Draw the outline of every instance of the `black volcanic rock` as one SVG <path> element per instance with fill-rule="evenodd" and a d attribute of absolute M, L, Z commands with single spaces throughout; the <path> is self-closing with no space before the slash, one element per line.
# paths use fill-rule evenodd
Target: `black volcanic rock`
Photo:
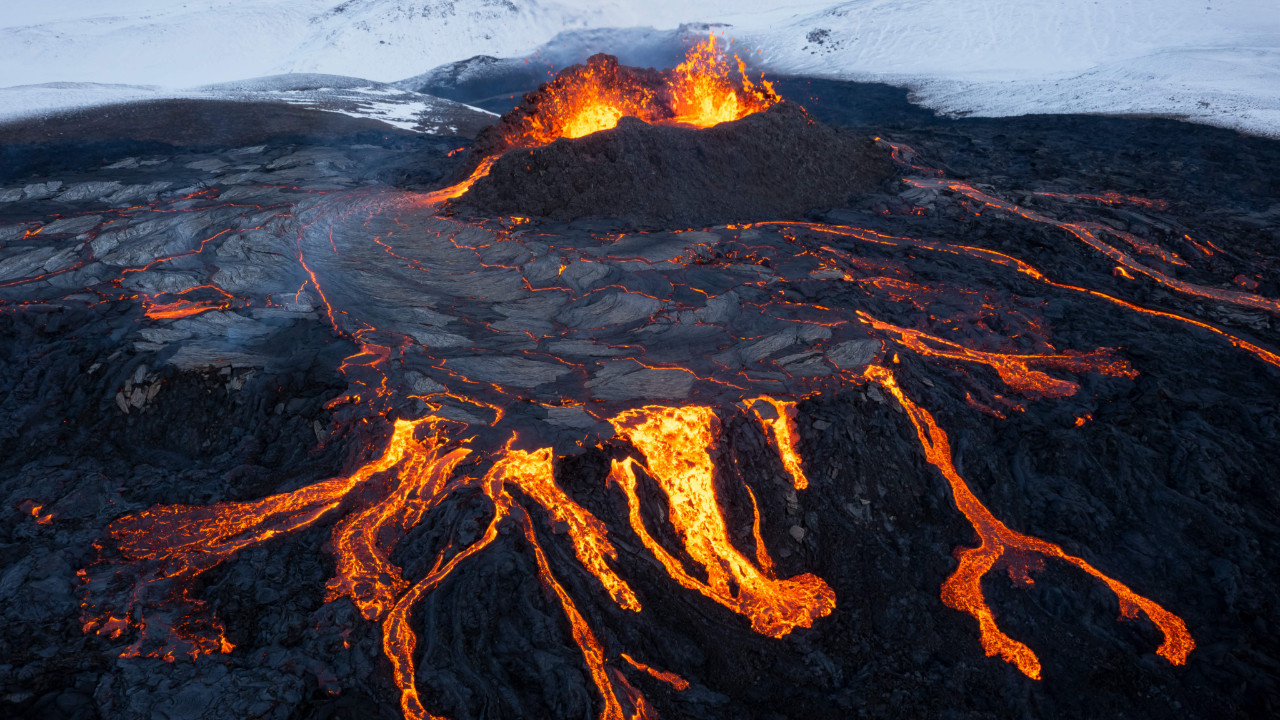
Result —
<path fill-rule="evenodd" d="M 465 214 L 531 216 L 563 221 L 603 215 L 635 227 L 672 227 L 799 217 L 811 210 L 847 206 L 852 198 L 876 188 L 894 171 L 888 154 L 866 137 L 817 123 L 795 104 L 781 103 L 767 111 L 706 129 L 651 125 L 634 118 L 623 118 L 616 128 L 576 139 L 564 139 L 531 151 L 513 150 L 496 162 L 488 176 L 480 180 L 452 206 Z"/>

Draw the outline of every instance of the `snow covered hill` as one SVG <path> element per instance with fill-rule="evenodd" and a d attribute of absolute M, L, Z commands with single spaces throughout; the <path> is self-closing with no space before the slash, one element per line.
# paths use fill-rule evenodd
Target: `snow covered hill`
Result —
<path fill-rule="evenodd" d="M 1280 136 L 1280 3 L 1268 0 L 855 0 L 810 13 L 783 11 L 755 16 L 753 28 L 742 34 L 764 49 L 766 64 L 794 73 L 877 80 L 913 87 L 917 102 L 948 113 L 991 115 L 1060 112 L 1161 113 Z"/>
<path fill-rule="evenodd" d="M 177 3 L 158 0 L 54 0 L 47 7 L 31 6 L 10 0 L 0 18 L 0 45 L 8 56 L 0 66 L 0 86 L 60 81 L 139 84 L 184 87 L 287 72 L 331 73 L 393 82 L 451 61 L 478 55 L 523 56 L 563 31 L 588 28 L 638 26 L 674 27 L 683 19 L 713 18 L 744 4 L 721 0 L 699 3 L 653 0 L 643 3 L 583 0 L 550 3 L 544 0 L 203 0 L 198 3 Z M 824 4 L 810 3 L 812 10 Z"/>
<path fill-rule="evenodd" d="M 42 5 L 11 3 L 0 18 L 0 44 L 7 56 L 0 68 L 0 87 L 58 82 L 138 85 L 183 88 L 280 73 L 330 73 L 389 83 L 477 55 L 533 60 L 556 67 L 604 49 L 646 64 L 667 64 L 679 51 L 668 41 L 681 23 L 717 23 L 721 33 L 760 53 L 756 56 L 768 71 L 887 81 L 912 87 L 919 102 L 947 112 L 1000 115 L 1033 112 L 1163 113 L 1270 134 L 1280 134 L 1280 5 L 1274 0 L 858 0 L 779 3 L 775 0 L 649 0 L 645 3 L 581 0 L 208 0 L 194 5 L 161 0 L 57 0 Z M 44 87 L 37 103 L 25 94 L 22 107 L 53 103 L 60 94 Z"/>

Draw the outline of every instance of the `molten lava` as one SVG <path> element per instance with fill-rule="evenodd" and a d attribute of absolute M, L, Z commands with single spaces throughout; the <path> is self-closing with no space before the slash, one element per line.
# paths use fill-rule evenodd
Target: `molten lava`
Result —
<path fill-rule="evenodd" d="M 144 300 L 145 316 L 154 319 L 174 319 L 194 316 L 210 310 L 225 309 L 232 306 L 233 296 L 215 285 L 200 285 L 177 293 L 157 295 Z M 161 298 L 173 298 L 167 302 L 161 302 Z"/>
<path fill-rule="evenodd" d="M 766 568 L 755 565 L 732 545 L 714 488 L 715 467 L 709 452 L 715 440 L 717 420 L 711 408 L 694 406 L 680 408 L 651 406 L 623 413 L 609 422 L 642 453 L 644 464 L 633 458 L 614 462 L 610 477 L 626 492 L 632 527 L 674 580 L 749 618 L 755 631 L 775 637 L 782 637 L 796 627 L 810 627 L 815 620 L 833 611 L 836 599 L 829 585 L 810 573 L 786 580 L 776 578 Z M 700 565 L 708 578 L 704 582 L 687 572 L 682 562 L 656 541 L 644 523 L 637 488 L 636 469 L 642 469 L 660 485 L 666 494 L 670 520 L 688 556 Z"/>
<path fill-rule="evenodd" d="M 982 644 L 988 656 L 999 655 L 1030 678 L 1041 679 L 1041 667 L 1037 655 L 1024 644 L 1004 634 L 996 624 L 995 615 L 987 604 L 981 585 L 983 578 L 1002 557 L 1010 563 L 1010 579 L 1032 585 L 1026 555 L 1033 554 L 1059 559 L 1074 565 L 1105 584 L 1118 598 L 1122 616 L 1131 620 L 1144 613 L 1163 634 L 1164 639 L 1156 652 L 1177 666 L 1184 664 L 1195 643 L 1182 620 L 1159 605 L 1134 593 L 1125 585 L 1107 576 L 1084 560 L 1067 554 L 1056 544 L 1010 530 L 980 502 L 954 467 L 947 435 L 938 427 L 931 414 L 907 398 L 891 371 L 881 366 L 869 366 L 864 376 L 889 391 L 906 412 L 915 428 L 926 457 L 950 484 L 956 505 L 973 526 L 981 541 L 979 547 L 963 549 L 958 555 L 959 566 L 943 585 L 942 599 L 948 606 L 968 613 L 978 620 Z"/>
<path fill-rule="evenodd" d="M 716 46 L 716 40 L 713 34 L 708 40 L 691 49 L 685 61 L 673 70 L 668 81 L 670 107 L 675 114 L 675 122 L 696 127 L 706 127 L 739 119 L 755 112 L 761 112 L 780 101 L 771 83 L 762 78 L 759 87 L 751 81 L 744 61 L 735 56 L 737 75 L 735 79 L 725 56 Z"/>
<path fill-rule="evenodd" d="M 663 682 L 668 684 L 680 692 L 689 688 L 689 682 L 683 678 L 679 674 L 658 670 L 636 660 L 626 653 L 620 653 L 621 658 L 636 668 Z"/>
<path fill-rule="evenodd" d="M 784 466 L 790 477 L 796 490 L 805 490 L 808 486 L 808 480 L 803 471 L 798 446 L 799 438 L 795 420 L 797 410 L 795 401 L 783 400 L 763 396 L 748 402 L 778 449 Z"/>
<path fill-rule="evenodd" d="M 1031 355 L 990 353 L 970 349 L 924 332 L 895 326 L 878 320 L 861 311 L 856 311 L 859 318 L 876 329 L 888 333 L 896 341 L 922 355 L 987 365 L 996 371 L 1002 382 L 1014 390 L 1029 397 L 1065 397 L 1073 395 L 1080 388 L 1076 383 L 1052 377 L 1030 366 L 1034 364 L 1075 372 L 1095 372 L 1113 377 L 1136 378 L 1137 374 L 1126 361 L 1116 359 L 1110 352 L 1101 349 L 1088 353 L 1069 351 L 1061 354 Z"/>
<path fill-rule="evenodd" d="M 594 55 L 586 64 L 570 67 L 530 96 L 532 106 L 521 106 L 511 117 L 515 120 L 502 128 L 506 148 L 529 148 L 547 144 L 559 138 L 576 138 L 615 127 L 622 117 L 634 117 L 652 124 L 672 124 L 703 128 L 739 119 L 764 110 L 781 101 L 768 80 L 751 81 L 745 62 L 735 56 L 732 63 L 713 35 L 689 49 L 685 61 L 673 69 L 662 72 L 623 67 L 609 55 Z"/>

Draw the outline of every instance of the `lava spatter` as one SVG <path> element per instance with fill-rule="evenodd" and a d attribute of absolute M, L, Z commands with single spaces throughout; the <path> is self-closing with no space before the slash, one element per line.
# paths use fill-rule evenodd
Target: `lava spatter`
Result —
<path fill-rule="evenodd" d="M 735 56 L 732 63 L 713 35 L 689 49 L 685 61 L 669 71 L 642 70 L 619 65 L 616 59 L 607 55 L 595 55 L 584 64 L 567 68 L 530 96 L 491 131 L 489 140 L 482 139 L 476 144 L 496 143 L 496 151 L 542 146 L 561 138 L 576 138 L 615 127 L 622 117 L 634 117 L 651 124 L 670 124 L 704 128 L 766 110 L 782 100 L 767 80 L 752 81 L 745 63 Z"/>

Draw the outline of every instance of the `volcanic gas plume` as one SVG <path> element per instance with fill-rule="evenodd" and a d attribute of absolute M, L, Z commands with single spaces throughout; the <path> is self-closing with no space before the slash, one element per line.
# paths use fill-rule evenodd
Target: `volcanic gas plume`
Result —
<path fill-rule="evenodd" d="M 1279 355 L 1209 322 L 1056 280 L 1013 254 L 837 224 L 780 219 L 692 230 L 561 239 L 514 215 L 462 221 L 441 212 L 447 201 L 460 198 L 504 156 L 615 127 L 621 117 L 698 128 L 739 120 L 780 102 L 772 86 L 726 56 L 712 39 L 692 49 L 685 64 L 665 73 L 627 68 L 602 55 L 563 73 L 529 97 L 477 143 L 474 171 L 460 183 L 429 193 L 371 190 L 307 194 L 288 207 L 251 207 L 209 194 L 118 211 L 95 227 L 174 213 L 225 216 L 227 228 L 189 249 L 127 268 L 89 288 L 105 299 L 136 299 L 157 327 L 224 310 L 302 305 L 316 309 L 333 330 L 361 348 L 341 365 L 349 390 L 331 405 L 340 421 L 381 427 L 348 473 L 255 501 L 160 506 L 121 516 L 102 533 L 99 562 L 82 570 L 83 630 L 119 640 L 123 654 L 172 660 L 240 652 L 198 589 L 204 576 L 250 547 L 270 546 L 310 528 L 325 528 L 334 571 L 324 590 L 324 602 L 351 601 L 368 622 L 377 624 L 405 719 L 438 717 L 439 689 L 417 683 L 415 610 L 424 599 L 467 572 L 470 560 L 501 545 L 526 556 L 563 620 L 563 640 L 577 646 L 601 719 L 656 717 L 633 680 L 645 675 L 682 692 L 690 683 L 647 660 L 594 623 L 581 584 L 638 620 L 649 611 L 648 597 L 620 561 L 620 548 L 646 556 L 672 593 L 686 592 L 739 617 L 744 629 L 772 638 L 822 630 L 842 609 L 835 590 L 815 573 L 781 573 L 761 529 L 770 511 L 758 500 L 750 470 L 727 460 L 722 427 L 734 418 L 750 418 L 795 493 L 813 492 L 797 422 L 808 399 L 848 392 L 881 392 L 903 412 L 926 460 L 973 531 L 974 542 L 957 548 L 955 572 L 937 579 L 940 600 L 973 629 L 973 646 L 1010 663 L 1032 681 L 1043 676 L 1038 652 L 1001 627 L 983 586 L 997 570 L 1026 585 L 1046 559 L 1064 562 L 1116 596 L 1123 617 L 1153 627 L 1162 661 L 1182 666 L 1197 645 L 1172 596 L 1151 597 L 1103 557 L 1082 557 L 1011 526 L 991 512 L 957 467 L 946 429 L 920 398 L 922 372 L 977 412 L 1003 416 L 1077 395 L 1085 377 L 1127 382 L 1139 374 L 1122 347 L 1062 347 L 1034 302 L 986 287 L 941 284 L 919 269 L 938 257 L 984 273 L 1012 274 L 1029 283 L 1169 321 L 1169 331 L 1232 345 L 1265 365 L 1280 367 Z M 1280 314 L 1277 299 L 1180 280 L 1177 275 L 1195 259 L 1099 222 L 1057 219 L 928 168 L 909 147 L 875 138 L 910 188 L 962 196 L 979 212 L 1061 229 L 1126 271 L 1188 298 Z M 278 246 L 303 281 L 287 292 L 222 287 L 215 281 L 137 292 L 128 276 L 204 252 L 231 237 Z M 474 536 L 449 535 L 420 572 L 409 572 L 395 553 L 407 536 L 467 502 L 489 508 Z M 560 483 L 557 471 L 565 457 L 588 450 L 609 458 L 603 488 L 626 515 L 612 525 Z M 745 536 L 728 519 L 725 492 L 750 499 L 751 533 Z M 1054 201 L 1148 205 L 1160 201 L 1139 197 L 1082 194 Z M 54 273 L 72 273 L 95 259 L 88 254 Z M 577 560 L 571 567 L 554 561 L 558 547 Z"/>

